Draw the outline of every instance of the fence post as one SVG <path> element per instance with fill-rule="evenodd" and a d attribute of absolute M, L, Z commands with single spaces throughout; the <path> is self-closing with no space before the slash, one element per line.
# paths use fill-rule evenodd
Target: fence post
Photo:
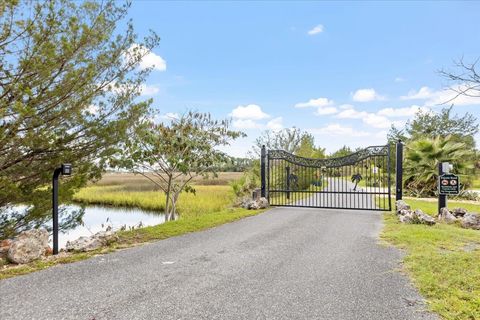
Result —
<path fill-rule="evenodd" d="M 264 144 L 261 149 L 261 156 L 260 163 L 261 169 L 260 167 L 261 181 L 261 197 L 266 197 L 266 165 L 265 161 L 266 157 L 266 148 Z"/>
<path fill-rule="evenodd" d="M 402 200 L 403 190 L 403 144 L 400 139 L 396 144 L 396 200 Z"/>

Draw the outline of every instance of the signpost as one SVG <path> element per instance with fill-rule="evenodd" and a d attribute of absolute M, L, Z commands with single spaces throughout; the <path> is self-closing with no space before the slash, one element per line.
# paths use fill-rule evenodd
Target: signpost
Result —
<path fill-rule="evenodd" d="M 447 162 L 442 162 L 444 163 L 439 163 L 438 191 L 439 194 L 438 199 L 438 212 L 440 213 L 441 208 L 447 207 L 447 195 L 454 195 L 459 194 L 459 177 L 449 172 L 453 169 L 453 166 Z"/>
<path fill-rule="evenodd" d="M 459 194 L 459 177 L 453 174 L 444 174 L 439 177 L 439 194 L 444 195 L 449 195 L 453 194 L 454 195 Z"/>

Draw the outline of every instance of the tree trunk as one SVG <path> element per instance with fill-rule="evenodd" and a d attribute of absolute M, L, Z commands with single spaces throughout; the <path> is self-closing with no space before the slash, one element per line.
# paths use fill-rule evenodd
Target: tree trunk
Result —
<path fill-rule="evenodd" d="M 170 221 L 174 221 L 175 220 L 176 208 L 178 197 L 178 195 L 175 191 L 172 196 L 171 202 L 172 208 L 170 214 Z"/>
<path fill-rule="evenodd" d="M 165 211 L 166 221 L 170 221 L 170 202 L 171 186 L 172 180 L 171 176 L 169 176 L 168 181 L 168 183 L 166 195 L 166 200 Z"/>

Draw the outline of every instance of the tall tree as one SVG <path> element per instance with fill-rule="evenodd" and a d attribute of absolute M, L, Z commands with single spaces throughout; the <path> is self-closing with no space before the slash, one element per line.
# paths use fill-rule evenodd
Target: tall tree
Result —
<path fill-rule="evenodd" d="M 165 211 L 169 220 L 173 220 L 177 212 L 177 204 L 181 191 L 196 192 L 190 183 L 197 176 L 207 177 L 211 174 L 215 175 L 220 163 L 230 160 L 226 154 L 218 150 L 218 147 L 228 145 L 232 140 L 245 135 L 241 132 L 229 130 L 230 122 L 226 120 L 213 120 L 210 115 L 191 111 L 170 122 L 156 124 L 146 121 L 134 131 L 133 139 L 129 140 L 125 146 L 123 155 L 112 164 L 123 167 L 135 173 L 143 175 L 165 193 L 166 197 Z"/>
<path fill-rule="evenodd" d="M 347 146 L 343 146 L 338 150 L 334 152 L 330 155 L 330 157 L 335 158 L 339 157 L 343 157 L 351 154 L 354 152 L 351 148 Z"/>
<path fill-rule="evenodd" d="M 256 157 L 260 156 L 260 151 L 262 146 L 265 145 L 268 150 L 272 150 L 276 149 L 280 150 L 284 150 L 291 153 L 296 153 L 301 143 L 303 138 L 310 135 L 309 133 L 305 132 L 298 128 L 293 127 L 291 128 L 287 128 L 280 130 L 269 130 L 265 131 L 256 139 L 255 144 L 253 148 L 253 152 Z"/>
<path fill-rule="evenodd" d="M 325 149 L 323 148 L 317 147 L 315 146 L 314 137 L 310 134 L 305 134 L 301 139 L 300 145 L 299 146 L 295 154 L 302 157 L 309 158 L 325 158 Z"/>
<path fill-rule="evenodd" d="M 30 1 L 15 0 L 4 0 L 0 6 L 0 208 L 17 203 L 31 205 L 27 211 L 8 213 L 0 210 L 0 238 L 10 236 L 21 230 L 41 225 L 50 219 L 50 192 L 49 185 L 53 169 L 63 162 L 72 162 L 75 175 L 63 182 L 60 196 L 63 201 L 70 199 L 75 190 L 84 185 L 90 179 L 99 177 L 109 157 L 116 152 L 116 144 L 126 137 L 126 130 L 147 113 L 151 101 L 138 101 L 141 85 L 152 68 L 138 69 L 139 62 L 158 44 L 159 38 L 153 33 L 139 43 L 130 22 L 120 25 L 125 18 L 130 4 L 118 5 L 115 0 L 77 2 L 68 0 Z"/>
<path fill-rule="evenodd" d="M 394 139 L 399 138 L 403 140 L 414 140 L 426 137 L 433 138 L 439 136 L 445 137 L 450 135 L 453 140 L 465 143 L 467 147 L 471 148 L 475 147 L 474 135 L 479 132 L 479 126 L 476 119 L 472 114 L 468 113 L 462 116 L 452 113 L 452 107 L 442 109 L 438 112 L 425 111 L 419 110 L 413 119 L 408 121 L 403 129 L 392 126 L 389 133 L 389 139 Z"/>

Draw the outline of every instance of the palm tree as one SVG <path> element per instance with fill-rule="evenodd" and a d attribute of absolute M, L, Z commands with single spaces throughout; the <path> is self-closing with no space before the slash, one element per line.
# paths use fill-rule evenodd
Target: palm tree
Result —
<path fill-rule="evenodd" d="M 406 189 L 410 191 L 417 196 L 433 196 L 437 188 L 438 166 L 439 162 L 449 162 L 453 164 L 455 172 L 461 175 L 465 170 L 473 168 L 473 150 L 468 149 L 465 143 L 456 141 L 455 142 L 450 135 L 445 137 L 438 136 L 434 138 L 424 138 L 412 141 L 406 145 L 406 152 L 404 169 Z"/>
<path fill-rule="evenodd" d="M 357 186 L 359 182 L 363 179 L 362 175 L 359 173 L 355 173 L 357 174 L 353 174 L 351 178 L 351 181 L 355 183 L 355 185 L 353 189 L 353 191 L 356 191 Z"/>

